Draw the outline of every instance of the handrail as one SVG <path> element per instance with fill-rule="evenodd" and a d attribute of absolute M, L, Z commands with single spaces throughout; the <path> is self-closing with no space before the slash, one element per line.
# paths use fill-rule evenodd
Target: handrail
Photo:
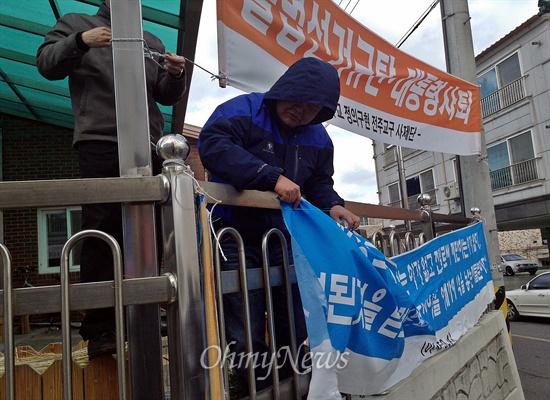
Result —
<path fill-rule="evenodd" d="M 163 174 L 155 176 L 77 179 L 46 180 L 34 181 L 20 181 L 0 182 L 0 209 L 29 208 L 60 206 L 76 206 L 84 204 L 107 203 L 127 203 L 162 202 L 166 200 L 170 192 L 169 183 Z"/>
<path fill-rule="evenodd" d="M 163 202 L 168 198 L 170 191 L 170 185 L 164 174 L 156 176 L 90 179 L 72 179 L 33 181 L 0 182 L 0 209 L 29 208 L 60 206 L 72 206 L 86 204 L 120 202 L 126 203 Z M 276 209 L 280 207 L 276 194 L 272 192 L 263 192 L 251 190 L 237 191 L 232 185 L 203 181 L 198 182 L 203 191 L 207 193 L 206 199 L 209 204 L 216 202 L 212 198 L 221 200 L 223 204 L 240 206 Z M 401 219 L 421 222 L 423 218 L 420 210 L 414 210 L 350 201 L 346 201 L 346 208 L 358 215 L 374 218 Z M 469 219 L 465 217 L 433 213 L 434 222 L 457 223 L 468 223 Z M 63 192 L 63 196 L 58 195 Z"/>
<path fill-rule="evenodd" d="M 5 398 L 8 400 L 13 400 L 15 395 L 14 367 L 15 363 L 14 354 L 13 323 L 13 303 L 12 276 L 11 272 L 12 266 L 11 256 L 7 248 L 0 242 L 0 247 L 3 272 L 3 297 L 4 331 L 4 356 L 5 390 Z"/>

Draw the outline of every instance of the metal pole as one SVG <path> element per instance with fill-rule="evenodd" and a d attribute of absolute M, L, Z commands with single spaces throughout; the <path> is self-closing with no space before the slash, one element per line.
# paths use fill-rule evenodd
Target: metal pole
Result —
<path fill-rule="evenodd" d="M 165 160 L 163 170 L 164 175 L 170 183 L 171 196 L 162 206 L 162 224 L 164 244 L 164 269 L 177 277 L 178 287 L 175 304 L 166 305 L 169 343 L 170 399 L 184 400 L 207 399 L 207 371 L 204 361 L 208 352 L 206 348 L 206 328 L 202 274 L 199 256 L 197 225 L 197 213 L 195 199 L 196 181 L 191 170 L 182 160 L 186 159 L 189 153 L 189 146 L 183 135 L 164 135 L 157 144 L 157 153 Z M 209 229 L 206 225 L 201 229 Z"/>
<path fill-rule="evenodd" d="M 0 255 L 2 262 L 3 272 L 2 276 L 3 284 L 3 293 L 4 309 L 3 313 L 4 323 L 4 367 L 5 389 L 5 400 L 12 400 L 15 398 L 14 367 L 15 369 L 13 326 L 13 302 L 12 279 L 12 263 L 11 256 L 7 248 L 0 242 Z"/>
<path fill-rule="evenodd" d="M 397 163 L 399 178 L 399 182 L 401 197 L 402 208 L 409 209 L 408 198 L 408 194 L 406 178 L 404 163 L 401 146 L 396 146 Z M 408 232 L 412 231 L 412 227 L 411 220 L 408 219 L 404 220 L 406 228 Z"/>
<path fill-rule="evenodd" d="M 150 148 L 150 140 L 146 88 L 141 7 L 141 1 L 111 0 L 111 14 L 113 58 L 118 139 L 120 172 L 121 176 L 152 176 Z M 160 310 L 157 304 L 132 306 L 127 308 L 128 331 L 127 329 L 132 399 L 163 399 L 162 358 L 162 347 L 160 331 Z M 129 278 L 158 276 L 154 206 L 153 202 L 144 204 L 123 204 L 124 260 L 124 273 Z"/>
<path fill-rule="evenodd" d="M 477 206 L 481 211 L 485 222 L 483 226 L 486 239 L 489 258 L 492 267 L 493 279 L 495 286 L 504 286 L 502 275 L 496 268 L 500 253 L 494 205 L 491 189 L 489 169 L 488 165 L 485 161 L 487 156 L 485 137 L 482 128 L 481 135 L 481 154 L 477 156 L 468 156 L 456 157 L 461 173 L 461 195 L 464 200 L 463 210 L 469 210 Z M 468 4 L 468 0 L 441 0 L 441 10 L 445 49 L 448 72 L 474 84 L 478 84 L 472 37 Z"/>

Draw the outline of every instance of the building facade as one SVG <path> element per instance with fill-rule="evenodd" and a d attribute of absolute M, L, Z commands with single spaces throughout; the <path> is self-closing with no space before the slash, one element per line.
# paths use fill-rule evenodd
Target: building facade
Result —
<path fill-rule="evenodd" d="M 498 232 L 522 231 L 532 229 L 540 231 L 541 241 L 547 246 L 537 257 L 548 258 L 548 238 L 550 234 L 550 13 L 534 16 L 479 54 L 475 60 L 481 92 L 481 107 L 484 133 L 487 146 L 487 157 L 479 160 L 489 164 L 491 187 L 495 208 Z M 459 214 L 463 212 L 461 208 L 461 190 L 460 179 L 455 155 L 392 147 L 375 141 L 375 160 L 379 183 L 380 204 L 400 207 L 419 208 L 416 200 L 419 193 L 428 193 L 432 198 L 432 207 L 435 212 L 447 214 Z M 390 221 L 386 224 L 402 225 L 402 221 Z M 467 209 L 465 215 L 470 216 Z"/>

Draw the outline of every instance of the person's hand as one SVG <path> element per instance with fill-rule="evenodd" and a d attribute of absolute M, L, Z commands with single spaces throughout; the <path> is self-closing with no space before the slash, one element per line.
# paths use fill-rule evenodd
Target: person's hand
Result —
<path fill-rule="evenodd" d="M 164 69 L 175 77 L 177 78 L 181 78 L 185 71 L 185 58 L 176 54 L 174 54 L 168 51 L 164 59 Z"/>
<path fill-rule="evenodd" d="M 86 31 L 82 33 L 82 40 L 88 47 L 93 48 L 107 47 L 111 45 L 111 41 L 112 37 L 111 29 L 107 27 L 97 27 L 90 30 Z"/>
<path fill-rule="evenodd" d="M 360 224 L 360 218 L 340 205 L 336 205 L 331 208 L 329 215 L 330 214 L 331 219 L 332 218 L 341 224 L 345 221 L 349 230 L 354 230 L 358 228 Z"/>
<path fill-rule="evenodd" d="M 280 175 L 276 183 L 274 191 L 278 194 L 280 200 L 284 202 L 293 203 L 293 208 L 297 208 L 301 200 L 301 193 L 299 185 L 282 175 Z"/>

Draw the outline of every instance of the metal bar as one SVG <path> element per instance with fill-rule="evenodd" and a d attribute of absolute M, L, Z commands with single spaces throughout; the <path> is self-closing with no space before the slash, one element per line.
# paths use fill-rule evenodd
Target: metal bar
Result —
<path fill-rule="evenodd" d="M 396 231 L 392 230 L 389 235 L 389 250 L 390 248 L 391 257 L 397 256 L 397 255 L 401 254 L 401 239 L 399 235 Z"/>
<path fill-rule="evenodd" d="M 118 139 L 119 167 L 121 176 L 152 176 L 150 138 L 141 7 L 141 1 L 111 0 L 111 13 L 113 65 Z M 131 378 L 131 391 L 133 399 L 144 398 L 155 399 L 163 397 L 162 363 L 162 345 L 160 331 L 160 308 L 156 305 L 129 306 L 127 310 L 128 328 L 128 349 Z M 130 277 L 145 277 L 158 275 L 154 204 L 123 204 L 124 262 L 124 273 Z"/>
<path fill-rule="evenodd" d="M 222 276 L 220 259 L 219 236 L 216 237 L 214 256 L 214 271 L 216 291 L 217 309 L 218 322 L 220 342 L 220 358 L 223 358 L 227 347 L 227 341 L 225 331 L 225 320 L 223 302 L 223 296 L 224 292 L 223 289 L 225 281 L 224 276 Z M 222 371 L 224 390 L 224 394 L 223 399 L 229 399 L 229 388 L 228 368 L 225 362 L 222 362 Z M 227 271 L 230 272 L 234 272 L 236 276 L 237 271 Z"/>
<path fill-rule="evenodd" d="M 406 251 L 410 251 L 414 249 L 416 247 L 416 242 L 414 236 L 412 232 L 408 231 L 409 232 L 406 232 L 404 239 L 405 243 L 405 247 Z"/>
<path fill-rule="evenodd" d="M 179 15 L 186 16 L 184 21 L 182 17 L 178 31 L 176 50 L 177 54 L 182 55 L 191 60 L 195 60 L 196 47 L 199 29 L 200 18 L 203 5 L 203 0 L 195 0 L 191 1 L 181 1 L 180 6 Z M 182 100 L 172 108 L 172 122 L 171 133 L 180 134 L 183 132 L 185 117 L 188 104 L 190 90 L 187 90 Z M 191 83 L 194 72 L 194 65 L 189 62 L 186 65 L 186 72 L 187 88 L 191 88 Z"/>
<path fill-rule="evenodd" d="M 297 357 L 298 351 L 296 345 L 296 335 L 292 285 L 290 273 L 290 264 L 288 252 L 288 245 L 286 239 L 280 230 L 272 229 L 266 233 L 262 241 L 262 250 L 264 258 L 264 264 L 266 263 L 268 252 L 268 248 L 267 246 L 270 235 L 276 235 L 279 239 L 282 250 L 283 260 L 282 268 L 283 272 L 283 278 L 282 285 L 284 285 L 286 294 L 287 314 L 289 322 L 289 327 L 290 347 L 292 360 L 298 365 L 298 361 Z M 294 396 L 297 400 L 301 398 L 301 392 L 299 384 L 299 375 L 297 370 L 293 367 L 293 380 Z M 276 386 L 279 386 L 278 381 Z"/>
<path fill-rule="evenodd" d="M 275 326 L 273 304 L 272 292 L 270 280 L 270 271 L 269 250 L 268 245 L 270 236 L 281 232 L 278 230 L 272 229 L 263 235 L 262 242 L 262 254 L 263 262 L 262 267 L 264 282 L 264 290 L 266 301 L 267 330 L 268 332 L 268 343 L 272 359 L 269 361 L 277 363 L 277 350 L 275 342 Z M 280 400 L 280 386 L 278 368 L 276 364 L 272 369 L 272 377 L 273 395 L 275 400 Z"/>
<path fill-rule="evenodd" d="M 254 207 L 274 209 L 280 208 L 280 204 L 276 194 L 271 192 L 263 192 L 251 190 L 238 191 L 231 185 L 203 181 L 199 181 L 200 186 L 207 195 L 206 198 L 208 203 L 212 204 L 219 200 L 224 204 L 233 206 Z M 346 208 L 358 215 L 375 218 L 396 219 L 404 219 L 421 222 L 423 218 L 421 210 L 404 209 L 399 207 L 391 207 L 350 201 L 346 201 Z M 470 220 L 464 217 L 444 214 L 434 214 L 434 221 L 441 222 L 454 222 L 467 224 Z"/>
<path fill-rule="evenodd" d="M 232 185 L 208 182 L 206 181 L 199 181 L 199 184 L 203 191 L 207 194 L 206 198 L 208 203 L 214 203 L 219 199 L 224 205 L 228 205 L 276 209 L 280 209 L 280 204 L 276 194 L 272 192 L 263 192 L 251 190 L 237 191 Z"/>
<path fill-rule="evenodd" d="M 5 394 L 6 400 L 13 400 L 15 395 L 14 367 L 15 363 L 14 356 L 13 319 L 13 300 L 11 266 L 11 256 L 7 248 L 0 242 L 0 247 L 3 270 L 3 297 L 4 331 L 4 365 L 5 387 Z"/>
<path fill-rule="evenodd" d="M 170 186 L 165 176 L 161 174 L 153 177 L 142 176 L 136 177 L 32 181 L 12 182 L 0 182 L 0 191 L 3 195 L 0 199 L 0 209 L 17 208 L 32 208 L 54 206 L 67 206 L 85 204 L 117 202 L 165 202 L 170 194 Z M 208 203 L 215 203 L 212 197 L 228 205 L 277 209 L 280 205 L 275 193 L 249 190 L 238 191 L 231 185 L 202 181 L 198 181 L 201 187 L 207 195 L 206 199 Z M 346 206 L 349 210 L 359 215 L 377 218 L 422 220 L 421 211 L 347 201 Z M 469 218 L 455 215 L 439 214 L 433 213 L 435 222 L 460 223 L 468 224 Z M 61 198 L 58 193 L 64 193 Z"/>
<path fill-rule="evenodd" d="M 174 301 L 176 290 L 173 274 L 166 274 L 161 276 L 146 278 L 126 279 L 122 282 L 123 292 L 123 302 L 125 306 L 132 305 L 160 303 L 169 303 Z M 13 312 L 14 316 L 54 313 L 61 311 L 60 285 L 38 287 L 20 288 L 13 289 Z M 115 305 L 112 295 L 113 281 L 105 281 L 103 282 L 79 283 L 71 284 L 71 298 L 70 311 L 112 307 Z M 4 292 L 0 290 L 0 317 L 4 314 L 2 310 L 4 306 Z"/>
<path fill-rule="evenodd" d="M 223 271 L 220 276 L 223 281 L 223 289 L 222 287 L 223 294 L 230 293 L 234 293 L 240 290 L 238 271 Z M 248 286 L 249 290 L 259 289 L 264 288 L 263 274 L 260 269 L 252 269 L 248 271 Z M 284 285 L 284 272 L 282 266 L 272 266 L 270 269 L 270 282 L 272 286 Z M 288 272 L 292 284 L 297 282 L 296 274 L 292 265 Z"/>
<path fill-rule="evenodd" d="M 173 189 L 171 198 L 162 206 L 162 220 L 164 244 L 164 269 L 178 277 L 177 299 L 175 303 L 166 307 L 169 342 L 170 374 L 170 384 L 171 398 L 185 400 L 204 399 L 206 392 L 206 371 L 201 362 L 205 349 L 205 334 L 204 305 L 202 293 L 202 278 L 199 260 L 194 179 L 188 167 L 180 164 L 172 165 L 166 162 L 163 172 L 168 175 Z"/>
<path fill-rule="evenodd" d="M 217 240 L 220 242 L 225 235 L 230 235 L 237 242 L 239 267 L 238 271 L 239 275 L 239 291 L 242 296 L 245 337 L 245 346 L 247 357 L 251 357 L 253 360 L 253 343 L 251 333 L 250 307 L 249 302 L 249 291 L 247 279 L 247 274 L 246 261 L 243 241 L 238 231 L 231 227 L 224 227 L 217 234 Z M 255 377 L 254 362 L 247 363 L 248 387 L 250 400 L 256 400 L 257 395 Z M 225 325 L 220 327 L 220 330 L 225 329 Z M 223 298 L 219 300 L 223 303 Z M 224 343 L 225 347 L 228 343 Z"/>
<path fill-rule="evenodd" d="M 371 239 L 372 244 L 380 250 L 385 256 L 389 256 L 389 251 L 384 235 L 385 234 L 381 231 L 374 231 L 372 235 L 370 241 Z M 376 244 L 379 243 L 379 246 Z"/>
<path fill-rule="evenodd" d="M 50 180 L 36 181 L 0 182 L 0 209 L 21 208 L 33 208 L 57 206 L 69 206 L 85 204 L 127 202 L 149 202 L 164 201 L 168 198 L 170 190 L 167 182 L 164 176 L 160 176 L 90 179 Z"/>
<path fill-rule="evenodd" d="M 404 209 L 397 207 L 392 207 L 347 201 L 346 202 L 346 208 L 350 211 L 361 216 L 367 216 L 376 218 L 397 219 L 405 219 L 415 221 L 421 221 L 421 214 L 419 210 Z"/>
<path fill-rule="evenodd" d="M 62 338 L 63 382 L 63 395 L 64 399 L 68 400 L 72 398 L 72 375 L 70 309 L 70 281 L 69 277 L 70 259 L 70 253 L 75 244 L 83 238 L 92 237 L 98 238 L 104 240 L 110 247 L 113 255 L 114 275 L 114 287 L 116 334 L 116 341 L 118 372 L 119 399 L 126 400 L 126 373 L 124 351 L 125 334 L 124 333 L 124 313 L 122 301 L 122 255 L 119 245 L 113 237 L 103 232 L 95 230 L 84 230 L 72 236 L 65 244 L 61 253 L 61 263 L 60 267 L 61 275 L 61 304 Z"/>

